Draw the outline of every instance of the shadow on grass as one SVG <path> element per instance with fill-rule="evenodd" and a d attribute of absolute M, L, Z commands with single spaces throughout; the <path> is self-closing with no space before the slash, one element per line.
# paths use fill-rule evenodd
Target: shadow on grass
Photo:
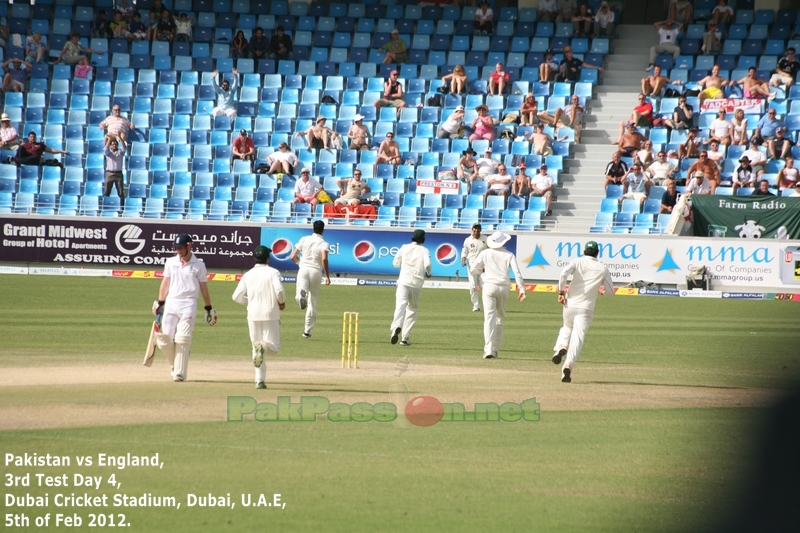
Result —
<path fill-rule="evenodd" d="M 746 390 L 750 387 L 724 386 L 701 385 L 695 384 L 663 383 L 641 382 L 611 381 L 586 381 L 585 384 L 635 385 L 644 386 L 680 387 L 695 388 L 717 389 L 740 390 Z"/>

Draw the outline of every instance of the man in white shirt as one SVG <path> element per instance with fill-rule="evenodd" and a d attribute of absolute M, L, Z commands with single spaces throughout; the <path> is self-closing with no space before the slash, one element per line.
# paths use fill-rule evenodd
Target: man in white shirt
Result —
<path fill-rule="evenodd" d="M 557 12 L 556 4 L 556 0 L 539 0 L 537 15 L 537 20 L 540 22 L 553 22 L 556 16 Z"/>
<path fill-rule="evenodd" d="M 280 347 L 280 311 L 285 310 L 285 294 L 280 273 L 268 265 L 271 249 L 264 246 L 257 246 L 252 254 L 256 265 L 243 275 L 232 297 L 233 301 L 246 306 L 250 338 L 252 345 L 252 357 L 255 368 L 256 389 L 266 389 L 266 363 L 264 359 L 265 353 L 276 354 Z"/>
<path fill-rule="evenodd" d="M 487 247 L 486 238 L 481 235 L 482 226 L 479 222 L 475 222 L 472 226 L 472 232 L 470 236 L 466 238 L 463 244 L 461 256 L 461 266 L 464 267 L 470 262 L 476 259 L 479 254 Z M 468 273 L 470 285 L 470 298 L 473 305 L 473 312 L 480 312 L 480 307 L 478 295 L 478 291 L 482 285 L 482 277 L 480 272 L 475 273 L 469 268 Z"/>
<path fill-rule="evenodd" d="M 654 184 L 660 186 L 668 179 L 672 179 L 677 170 L 677 167 L 666 159 L 666 155 L 664 151 L 660 150 L 657 155 L 657 161 L 653 162 L 647 169 L 647 173 Z"/>
<path fill-rule="evenodd" d="M 759 150 L 758 145 L 755 140 L 750 140 L 748 149 L 742 153 L 742 157 L 747 157 L 756 173 L 756 178 L 759 180 L 766 169 L 767 159 L 765 153 Z"/>
<path fill-rule="evenodd" d="M 398 340 L 402 335 L 401 346 L 410 346 L 410 333 L 416 321 L 419 303 L 425 278 L 431 278 L 432 263 L 429 250 L 423 246 L 425 239 L 425 234 L 423 230 L 418 229 L 413 232 L 411 243 L 403 245 L 398 251 L 393 261 L 393 266 L 400 269 L 400 273 L 397 283 L 395 312 L 391 327 L 391 344 L 397 344 Z"/>
<path fill-rule="evenodd" d="M 508 174 L 505 165 L 498 166 L 499 172 L 488 179 L 488 187 L 484 195 L 484 209 L 485 207 L 489 196 L 494 195 L 498 195 L 507 199 L 511 188 L 512 176 Z"/>
<path fill-rule="evenodd" d="M 626 176 L 623 182 L 624 186 L 624 193 L 620 200 L 620 205 L 626 199 L 631 199 L 638 200 L 640 204 L 640 210 L 649 193 L 651 182 L 645 173 L 643 173 L 641 165 L 638 162 L 633 164 L 630 171 Z"/>
<path fill-rule="evenodd" d="M 301 178 L 296 181 L 294 190 L 295 198 L 292 202 L 293 205 L 299 203 L 309 203 L 312 207 L 312 211 L 318 202 L 317 193 L 322 189 L 322 185 L 316 180 L 310 178 L 310 170 L 305 167 L 301 169 Z"/>
<path fill-rule="evenodd" d="M 574 14 L 577 9 L 577 4 L 576 0 L 557 0 L 556 6 L 557 10 L 556 23 L 571 22 Z"/>
<path fill-rule="evenodd" d="M 600 5 L 600 8 L 595 16 L 594 33 L 594 38 L 599 37 L 602 31 L 604 36 L 609 38 L 613 36 L 613 27 L 615 20 L 614 12 L 610 9 L 607 1 L 603 0 Z"/>
<path fill-rule="evenodd" d="M 321 286 L 321 276 L 323 269 L 325 274 L 325 284 L 330 285 L 328 254 L 330 246 L 323 238 L 325 224 L 321 219 L 313 222 L 313 233 L 300 239 L 295 246 L 290 259 L 299 266 L 296 287 L 296 300 L 301 310 L 306 310 L 303 338 L 311 338 L 311 332 L 315 325 L 317 313 L 317 302 Z"/>
<path fill-rule="evenodd" d="M 491 147 L 488 147 L 485 152 L 484 156 L 475 160 L 478 167 L 478 177 L 473 177 L 473 181 L 477 180 L 482 181 L 487 176 L 495 174 L 500 162 L 492 158 L 492 151 Z"/>
<path fill-rule="evenodd" d="M 583 346 L 586 334 L 593 320 L 594 310 L 598 294 L 613 297 L 614 293 L 611 275 L 606 266 L 598 261 L 599 247 L 595 241 L 588 241 L 584 248 L 583 257 L 570 261 L 561 273 L 557 289 L 558 302 L 563 305 L 563 324 L 555 344 L 552 362 L 557 365 L 561 363 L 562 357 L 567 356 L 562 369 L 562 382 L 570 383 L 572 373 Z M 566 283 L 569 276 L 573 276 L 567 293 Z"/>
<path fill-rule="evenodd" d="M 693 178 L 688 182 L 685 193 L 686 195 L 697 194 L 712 194 L 711 185 L 709 180 L 705 179 L 705 174 L 701 171 L 694 172 Z"/>
<path fill-rule="evenodd" d="M 497 358 L 502 343 L 505 308 L 508 300 L 510 288 L 509 269 L 513 270 L 518 292 L 518 301 L 523 302 L 526 298 L 525 285 L 518 262 L 514 254 L 505 249 L 505 245 L 512 237 L 504 232 L 496 232 L 487 239 L 487 248 L 478 255 L 476 259 L 470 262 L 470 270 L 483 274 L 483 286 L 482 295 L 484 310 L 484 343 L 483 358 L 488 359 Z"/>
<path fill-rule="evenodd" d="M 197 311 L 197 301 L 199 293 L 203 297 L 206 312 L 205 320 L 211 327 L 217 322 L 217 314 L 212 306 L 207 284 L 207 272 L 203 261 L 192 253 L 193 240 L 189 234 L 180 234 L 173 241 L 172 245 L 176 255 L 165 261 L 162 281 L 160 285 L 157 300 L 153 303 L 152 310 L 157 319 L 161 317 L 160 331 L 156 336 L 156 343 L 163 353 L 171 367 L 171 375 L 174 382 L 182 382 L 187 379 L 190 350 Z"/>
<path fill-rule="evenodd" d="M 657 55 L 663 53 L 671 53 L 676 61 L 680 53 L 680 47 L 676 45 L 676 40 L 684 24 L 675 21 L 671 19 L 666 20 L 654 23 L 655 28 L 659 36 L 659 44 L 650 48 L 650 54 L 649 65 L 645 70 L 649 72 L 653 69 Z"/>
<path fill-rule="evenodd" d="M 531 192 L 529 197 L 544 197 L 546 201 L 546 208 L 545 215 L 548 216 L 552 215 L 551 207 L 552 199 L 552 190 L 554 186 L 554 179 L 548 173 L 548 166 L 543 164 L 540 168 L 540 170 L 531 180 Z"/>

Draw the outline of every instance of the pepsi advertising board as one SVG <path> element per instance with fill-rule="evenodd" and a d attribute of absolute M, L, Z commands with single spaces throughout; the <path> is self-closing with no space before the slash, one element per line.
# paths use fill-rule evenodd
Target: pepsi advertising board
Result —
<path fill-rule="evenodd" d="M 410 243 L 414 228 L 391 230 L 326 229 L 323 236 L 330 245 L 329 264 L 331 272 L 382 275 L 397 275 L 399 270 L 392 265 L 393 259 L 402 245 Z M 466 232 L 436 232 L 426 230 L 426 238 L 424 246 L 430 250 L 432 263 L 432 275 L 439 277 L 467 276 L 467 268 L 461 266 L 461 252 L 464 240 L 470 234 Z M 298 269 L 290 258 L 296 244 L 302 237 L 312 234 L 310 228 L 279 227 L 264 227 L 261 234 L 261 244 L 272 248 L 270 265 L 282 271 Z M 505 247 L 511 251 L 515 251 L 516 239 L 514 236 Z"/>

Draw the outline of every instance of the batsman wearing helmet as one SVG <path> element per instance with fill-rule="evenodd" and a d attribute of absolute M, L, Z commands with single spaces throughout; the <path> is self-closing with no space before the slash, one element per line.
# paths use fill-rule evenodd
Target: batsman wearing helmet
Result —
<path fill-rule="evenodd" d="M 257 246 L 252 254 L 256 265 L 243 275 L 231 298 L 236 302 L 247 307 L 247 313 L 250 337 L 252 344 L 252 356 L 255 369 L 256 389 L 266 389 L 266 363 L 264 359 L 265 353 L 276 354 L 280 346 L 280 311 L 285 308 L 285 293 L 281 281 L 280 273 L 268 265 L 271 249 L 264 246 Z"/>
<path fill-rule="evenodd" d="M 168 259 L 165 263 L 162 282 L 159 289 L 158 297 L 152 308 L 154 315 L 163 315 L 161 329 L 155 341 L 172 367 L 171 374 L 174 382 L 181 382 L 187 380 L 188 363 L 197 311 L 198 293 L 202 295 L 205 305 L 205 319 L 209 326 L 213 326 L 217 320 L 217 314 L 211 304 L 211 300 L 207 286 L 207 272 L 203 261 L 192 254 L 192 237 L 187 234 L 180 234 L 173 241 L 172 245 L 176 255 Z"/>

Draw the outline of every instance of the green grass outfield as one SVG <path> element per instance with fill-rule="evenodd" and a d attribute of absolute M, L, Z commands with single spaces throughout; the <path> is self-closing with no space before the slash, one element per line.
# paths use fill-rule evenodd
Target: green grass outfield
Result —
<path fill-rule="evenodd" d="M 482 314 L 472 312 L 466 290 L 425 290 L 410 349 L 388 343 L 395 294 L 393 288 L 323 287 L 318 324 L 311 339 L 302 339 L 302 312 L 291 302 L 283 315 L 281 352 L 268 366 L 268 391 L 255 391 L 244 308 L 230 301 L 236 283 L 214 282 L 209 287 L 221 321 L 213 328 L 197 324 L 187 384 L 173 384 L 160 352 L 152 369 L 141 366 L 158 280 L 0 275 L 0 303 L 6 314 L 0 324 L 0 452 L 70 455 L 71 467 L 13 467 L 3 462 L 2 476 L 68 474 L 69 487 L 3 487 L 4 494 L 50 497 L 48 508 L 3 506 L 3 515 L 26 514 L 32 531 L 37 516 L 78 513 L 88 531 L 89 513 L 124 514 L 132 532 L 278 531 L 468 531 L 617 532 L 702 531 L 733 503 L 769 405 L 798 377 L 796 302 L 629 297 L 601 298 L 572 384 L 560 384 L 560 370 L 549 361 L 561 321 L 561 309 L 552 294 L 534 293 L 522 304 L 510 300 L 500 360 L 482 361 Z M 408 397 L 432 395 L 444 402 L 518 402 L 535 396 L 540 405 L 540 422 L 440 423 L 430 428 L 403 428 L 389 422 L 225 422 L 227 396 L 252 396 L 260 402 L 274 402 L 277 396 L 325 396 L 332 402 L 388 402 L 399 385 L 408 389 Z M 174 496 L 182 508 L 56 507 L 53 498 L 58 494 Z M 342 311 L 360 312 L 360 370 L 340 369 Z M 75 456 L 159 454 L 163 469 L 77 466 Z M 231 496 L 235 508 L 187 508 L 188 494 Z M 242 508 L 241 494 L 280 494 L 286 508 Z M 101 490 L 72 486 L 75 473 L 103 477 Z M 396 378 L 395 364 L 408 353 L 409 371 Z M 120 488 L 105 483 L 113 472 Z"/>

